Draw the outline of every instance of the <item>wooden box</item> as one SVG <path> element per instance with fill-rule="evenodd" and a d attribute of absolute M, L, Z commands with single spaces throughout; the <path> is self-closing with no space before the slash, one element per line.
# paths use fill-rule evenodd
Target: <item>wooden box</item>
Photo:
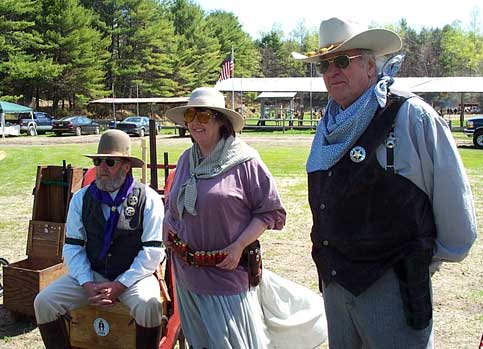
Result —
<path fill-rule="evenodd" d="M 135 348 L 136 332 L 134 319 L 131 317 L 129 308 L 121 303 L 117 303 L 112 307 L 108 307 L 104 308 L 92 306 L 87 306 L 76 309 L 71 312 L 71 319 L 69 323 L 70 343 L 73 348 Z"/>
<path fill-rule="evenodd" d="M 34 190 L 34 203 L 32 219 L 29 224 L 26 253 L 29 258 L 4 266 L 3 272 L 4 300 L 3 298 L 4 307 L 20 317 L 35 318 L 33 302 L 37 294 L 49 284 L 67 272 L 66 266 L 62 262 L 62 252 L 65 236 L 65 222 L 71 195 L 81 187 L 83 170 L 79 168 L 52 166 L 43 167 L 39 166 L 37 172 L 36 186 Z"/>
<path fill-rule="evenodd" d="M 129 307 L 119 302 L 111 307 L 101 307 L 89 305 L 70 311 L 70 318 L 67 323 L 70 341 L 72 348 L 77 349 L 84 348 L 88 349 L 93 348 L 122 348 L 127 349 L 136 347 L 136 327 L 134 318 L 130 314 Z M 160 286 L 160 293 L 162 305 L 162 311 L 164 315 L 168 315 L 168 305 L 171 301 L 164 278 L 159 280 Z M 167 317 L 162 323 L 164 329 L 167 325 Z"/>

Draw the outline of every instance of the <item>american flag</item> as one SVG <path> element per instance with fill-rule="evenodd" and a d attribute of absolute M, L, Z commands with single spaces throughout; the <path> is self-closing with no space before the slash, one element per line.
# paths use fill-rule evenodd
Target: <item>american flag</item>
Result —
<path fill-rule="evenodd" d="M 220 75 L 218 81 L 221 81 L 232 77 L 234 69 L 234 63 L 233 54 L 230 53 L 221 64 L 221 68 Z"/>

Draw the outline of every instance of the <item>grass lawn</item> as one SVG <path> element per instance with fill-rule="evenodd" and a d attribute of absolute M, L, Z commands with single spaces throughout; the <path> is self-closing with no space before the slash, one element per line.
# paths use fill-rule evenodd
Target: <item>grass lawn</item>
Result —
<path fill-rule="evenodd" d="M 314 131 L 286 132 L 283 137 L 280 132 L 269 133 L 246 131 L 240 137 L 256 148 L 274 176 L 288 214 L 286 227 L 280 232 L 268 232 L 262 236 L 264 266 L 281 275 L 317 291 L 317 280 L 316 271 L 310 256 L 310 237 L 311 217 L 307 199 L 307 183 L 305 165 Z M 0 256 L 12 262 L 24 259 L 28 224 L 32 214 L 32 189 L 35 184 L 36 169 L 38 165 L 61 165 L 63 159 L 74 166 L 91 167 L 91 160 L 81 154 L 96 152 L 96 144 L 92 142 L 83 144 L 69 144 L 4 146 L 0 142 L 0 152 L 4 157 L 0 162 L 0 206 L 3 212 L 0 222 Z M 461 263 L 445 264 L 440 272 L 433 277 L 435 300 L 435 347 L 445 349 L 477 347 L 481 335 L 483 318 L 483 294 L 480 287 L 483 276 L 483 243 L 480 236 L 466 259 Z M 0 348 L 30 349 L 43 348 L 36 326 L 19 324 L 6 315 L 0 299 Z M 472 186 L 477 210 L 479 226 L 483 226 L 483 188 L 483 151 L 469 148 L 459 148 Z M 162 159 L 162 152 L 169 152 L 171 163 L 175 162 L 183 150 L 191 144 L 190 138 L 158 136 L 157 147 L 158 159 Z M 139 139 L 133 139 L 133 154 L 141 156 Z M 136 169 L 135 177 L 140 178 L 140 172 Z M 163 177 L 159 171 L 160 183 Z"/>

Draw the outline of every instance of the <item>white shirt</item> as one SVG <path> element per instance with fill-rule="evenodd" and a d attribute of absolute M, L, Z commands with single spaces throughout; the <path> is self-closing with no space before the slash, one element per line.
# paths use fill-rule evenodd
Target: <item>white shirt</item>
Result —
<path fill-rule="evenodd" d="M 419 98 L 410 98 L 401 107 L 397 115 L 394 132 L 396 139 L 394 158 L 395 172 L 407 178 L 427 194 L 432 205 L 437 232 L 435 257 L 434 262 L 443 261 L 458 262 L 466 257 L 476 237 L 477 232 L 475 210 L 471 190 L 465 170 L 452 135 L 446 123 L 432 108 Z M 377 150 L 377 158 L 382 167 L 386 167 L 386 145 L 381 145 Z"/>
<path fill-rule="evenodd" d="M 165 257 L 165 252 L 164 248 L 143 246 L 131 264 L 130 268 L 116 278 L 117 281 L 128 287 L 147 276 L 152 275 L 160 263 Z M 146 186 L 146 201 L 144 213 L 143 232 L 141 239 L 142 242 L 151 241 L 162 241 L 162 223 L 164 216 L 164 207 L 160 195 L 156 193 L 153 189 Z M 77 245 L 65 244 L 63 249 L 63 253 L 70 275 L 77 279 L 80 285 L 94 280 L 93 273 L 90 263 L 88 259 L 85 247 Z M 83 196 L 88 186 L 81 189 L 74 194 L 71 200 L 67 216 L 66 237 L 87 241 L 86 231 L 82 219 Z M 110 214 L 110 209 L 108 205 L 102 204 L 102 208 L 105 219 L 107 220 Z M 110 194 L 114 200 L 117 191 Z M 118 206 L 118 211 L 120 211 L 122 204 Z"/>

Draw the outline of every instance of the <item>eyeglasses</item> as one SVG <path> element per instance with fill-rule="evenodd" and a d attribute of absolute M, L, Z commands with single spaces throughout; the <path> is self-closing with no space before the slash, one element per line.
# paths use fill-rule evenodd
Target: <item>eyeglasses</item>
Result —
<path fill-rule="evenodd" d="M 323 74 L 327 72 L 331 63 L 335 63 L 333 64 L 338 68 L 344 69 L 348 67 L 352 59 L 355 58 L 361 57 L 362 55 L 349 56 L 345 55 L 341 55 L 335 57 L 331 59 L 322 60 L 318 62 L 315 64 L 317 71 L 321 74 Z"/>
<path fill-rule="evenodd" d="M 94 158 L 93 160 L 93 164 L 96 166 L 100 166 L 103 161 L 105 162 L 108 167 L 112 167 L 119 162 L 123 161 L 119 159 L 109 158 Z"/>
<path fill-rule="evenodd" d="M 187 109 L 184 115 L 184 120 L 186 123 L 190 123 L 194 121 L 195 117 L 197 118 L 200 123 L 207 124 L 211 119 L 215 117 L 215 115 L 212 111 L 208 110 L 203 110 L 192 108 L 188 108 L 190 109 Z"/>

